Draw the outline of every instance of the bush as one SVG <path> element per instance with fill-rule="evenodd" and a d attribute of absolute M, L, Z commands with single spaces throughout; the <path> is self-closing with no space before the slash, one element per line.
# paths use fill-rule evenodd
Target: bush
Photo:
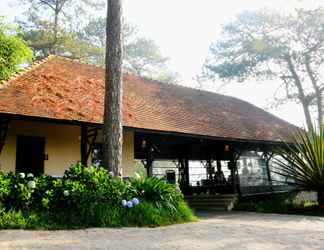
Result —
<path fill-rule="evenodd" d="M 322 215 L 324 214 L 318 207 L 317 202 L 304 200 L 300 200 L 297 196 L 298 192 L 293 191 L 287 193 L 279 194 L 275 194 L 269 195 L 240 198 L 236 204 L 234 208 L 235 210 L 255 212 L 269 213 L 292 214 Z"/>
<path fill-rule="evenodd" d="M 130 196 L 135 196 L 155 204 L 157 208 L 166 207 L 171 210 L 176 210 L 179 202 L 183 200 L 183 195 L 179 189 L 177 189 L 176 185 L 170 184 L 163 180 L 164 179 L 159 179 L 155 177 L 149 177 L 145 178 L 134 178 L 130 180 L 130 186 L 129 190 L 130 192 Z"/>
<path fill-rule="evenodd" d="M 29 174 L 8 174 L 0 173 L 0 209 L 1 213 L 0 228 L 41 228 L 54 229 L 65 228 L 135 226 L 156 226 L 195 220 L 192 212 L 184 201 L 182 193 L 174 185 L 166 183 L 164 180 L 155 178 L 133 178 L 128 181 L 124 181 L 119 177 L 110 177 L 106 169 L 93 167 L 85 167 L 78 163 L 65 172 L 63 178 L 58 179 L 48 176 L 35 177 Z"/>

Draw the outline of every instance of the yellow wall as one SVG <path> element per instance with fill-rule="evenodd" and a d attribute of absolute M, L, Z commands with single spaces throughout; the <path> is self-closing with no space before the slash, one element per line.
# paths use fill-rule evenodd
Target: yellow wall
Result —
<path fill-rule="evenodd" d="M 135 168 L 134 151 L 134 132 L 132 131 L 125 131 L 123 135 L 123 145 L 122 160 L 123 172 L 123 176 L 133 176 L 135 172 Z"/>
<path fill-rule="evenodd" d="M 134 133 L 133 131 L 124 129 L 123 136 L 123 140 L 122 161 L 122 168 L 123 176 L 128 177 L 133 176 L 135 172 L 134 148 Z M 103 138 L 102 131 L 100 131 L 97 138 L 96 142 L 101 143 Z M 88 163 L 92 162 L 90 158 Z"/>
<path fill-rule="evenodd" d="M 6 171 L 15 171 L 16 157 L 16 141 L 17 135 L 44 137 L 45 139 L 45 152 L 48 156 L 48 160 L 45 160 L 44 165 L 45 174 L 56 176 L 62 176 L 65 170 L 72 164 L 80 160 L 80 127 L 72 125 L 53 124 L 30 121 L 12 121 L 9 126 L 9 131 L 6 139 L 6 143 L 0 156 L 0 169 Z M 134 152 L 133 141 L 134 136 L 132 131 L 124 131 L 123 158 L 123 172 L 124 176 L 131 176 L 134 172 Z"/>

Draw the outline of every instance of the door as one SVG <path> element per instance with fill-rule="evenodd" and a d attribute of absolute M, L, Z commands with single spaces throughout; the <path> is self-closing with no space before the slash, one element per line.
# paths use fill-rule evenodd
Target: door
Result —
<path fill-rule="evenodd" d="M 44 173 L 44 167 L 45 145 L 45 139 L 41 137 L 19 136 L 17 136 L 16 160 L 16 173 L 22 172 L 27 173 L 31 173 L 35 175 L 40 175 Z"/>

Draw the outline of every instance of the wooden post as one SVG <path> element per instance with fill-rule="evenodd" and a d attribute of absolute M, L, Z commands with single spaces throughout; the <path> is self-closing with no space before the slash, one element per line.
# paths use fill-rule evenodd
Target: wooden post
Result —
<path fill-rule="evenodd" d="M 123 56 L 122 27 L 122 0 L 108 0 L 107 10 L 106 43 L 106 49 L 105 96 L 104 123 L 103 131 L 104 149 L 104 166 L 108 168 L 110 172 L 115 175 L 122 175 L 122 148 L 123 138 L 122 115 L 122 108 L 123 88 L 122 84 L 123 78 L 122 64 Z"/>
<path fill-rule="evenodd" d="M 187 157 L 185 158 L 184 159 L 184 167 L 185 183 L 185 184 L 188 189 L 190 182 L 190 178 L 189 173 L 190 175 L 189 168 L 189 161 Z"/>
<path fill-rule="evenodd" d="M 8 131 L 9 127 L 9 119 L 5 118 L 0 118 L 0 155 L 4 147 Z"/>
<path fill-rule="evenodd" d="M 237 192 L 236 179 L 235 163 L 233 159 L 231 159 L 229 163 L 230 165 L 231 176 L 232 182 L 232 187 L 235 194 Z"/>
<path fill-rule="evenodd" d="M 270 168 L 270 161 L 273 156 L 273 154 L 270 154 L 266 152 L 264 152 L 263 157 L 265 161 L 267 174 L 269 185 L 271 188 L 272 189 L 273 189 L 273 185 L 272 180 Z"/>
<path fill-rule="evenodd" d="M 80 145 L 81 155 L 81 163 L 85 166 L 87 166 L 87 137 L 88 135 L 87 130 L 87 126 L 85 125 L 81 125 L 81 141 Z"/>
<path fill-rule="evenodd" d="M 207 165 L 206 169 L 207 173 L 207 178 L 211 180 L 212 178 L 212 162 L 211 158 L 208 158 L 207 161 Z"/>
<path fill-rule="evenodd" d="M 153 165 L 154 159 L 153 152 L 153 148 L 151 145 L 147 148 L 146 165 L 147 175 L 148 177 L 152 177 L 153 175 Z"/>

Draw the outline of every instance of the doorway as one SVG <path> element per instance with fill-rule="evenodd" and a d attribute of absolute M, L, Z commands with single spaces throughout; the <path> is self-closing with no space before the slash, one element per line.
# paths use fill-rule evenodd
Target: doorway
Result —
<path fill-rule="evenodd" d="M 32 173 L 36 176 L 40 175 L 44 173 L 44 167 L 45 145 L 45 138 L 40 137 L 22 136 L 17 136 L 16 157 L 16 172 Z"/>

